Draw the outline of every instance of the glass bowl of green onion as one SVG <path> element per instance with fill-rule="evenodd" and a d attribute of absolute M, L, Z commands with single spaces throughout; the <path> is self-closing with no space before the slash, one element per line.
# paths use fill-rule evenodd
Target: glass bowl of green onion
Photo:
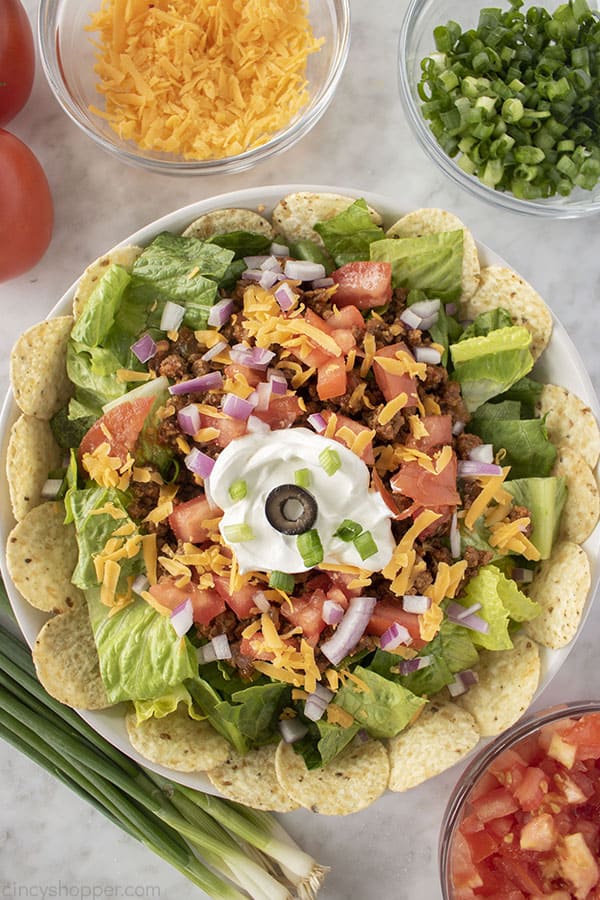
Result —
<path fill-rule="evenodd" d="M 512 211 L 557 218 L 575 218 L 600 212 L 600 14 L 597 0 L 570 0 L 561 4 L 556 0 L 504 0 L 494 8 L 479 6 L 471 0 L 410 0 L 400 33 L 398 60 L 400 94 L 410 125 L 426 152 L 448 176 L 475 196 Z"/>

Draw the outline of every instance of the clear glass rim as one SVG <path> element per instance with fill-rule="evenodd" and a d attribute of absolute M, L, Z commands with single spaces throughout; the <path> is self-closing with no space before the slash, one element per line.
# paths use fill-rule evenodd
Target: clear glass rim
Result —
<path fill-rule="evenodd" d="M 463 772 L 449 799 L 443 816 L 439 841 L 439 874 L 443 900 L 453 900 L 450 873 L 451 850 L 455 832 L 460 820 L 464 803 L 471 790 L 494 758 L 519 741 L 527 737 L 544 725 L 569 716 L 579 717 L 592 712 L 600 712 L 600 701 L 588 700 L 580 700 L 560 703 L 529 714 L 498 737 L 492 738 L 473 758 Z"/>
<path fill-rule="evenodd" d="M 55 18 L 62 0 L 40 0 L 37 21 L 38 44 L 43 71 L 53 93 L 66 114 L 85 134 L 106 151 L 133 166 L 141 166 L 161 174 L 182 175 L 224 174 L 245 170 L 293 145 L 309 132 L 322 116 L 332 100 L 346 63 L 350 45 L 351 21 L 350 0 L 329 0 L 335 12 L 335 52 L 330 63 L 326 83 L 309 103 L 299 120 L 261 146 L 232 157 L 210 160 L 183 160 L 158 157 L 117 145 L 94 130 L 81 114 L 79 107 L 73 100 L 62 75 L 59 52 L 56 37 Z"/>
<path fill-rule="evenodd" d="M 477 178 L 462 171 L 458 166 L 441 148 L 431 133 L 419 111 L 411 92 L 406 64 L 407 56 L 407 49 L 410 45 L 417 19 L 430 0 L 410 0 L 401 26 L 398 43 L 397 64 L 397 75 L 401 101 L 411 129 L 426 153 L 452 181 L 475 197 L 482 199 L 494 206 L 522 214 L 557 219 L 580 218 L 600 213 L 600 201 L 567 205 L 560 205 L 552 201 L 519 200 L 510 194 L 492 189 L 481 183 Z"/>

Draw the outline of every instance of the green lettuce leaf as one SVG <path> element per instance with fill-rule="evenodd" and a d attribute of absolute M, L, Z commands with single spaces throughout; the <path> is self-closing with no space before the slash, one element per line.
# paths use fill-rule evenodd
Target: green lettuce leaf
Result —
<path fill-rule="evenodd" d="M 182 683 L 173 687 L 169 693 L 155 699 L 145 700 L 133 700 L 136 712 L 136 720 L 138 725 L 152 717 L 162 718 L 176 711 L 179 703 L 184 703 L 187 707 L 189 716 L 196 720 L 203 720 L 207 717 L 197 712 L 190 693 Z"/>
<path fill-rule="evenodd" d="M 303 757 L 307 768 L 311 770 L 323 767 L 337 757 L 352 740 L 361 728 L 357 723 L 346 728 L 327 722 L 324 718 L 315 723 L 305 720 L 309 730 L 305 736 L 292 745 L 295 752 Z"/>
<path fill-rule="evenodd" d="M 524 418 L 534 418 L 536 405 L 540 399 L 543 388 L 542 384 L 528 377 L 524 377 L 510 387 L 507 391 L 503 393 L 501 399 L 503 400 L 518 401 L 521 405 L 521 416 Z"/>
<path fill-rule="evenodd" d="M 450 351 L 454 367 L 452 379 L 460 383 L 463 397 L 469 412 L 473 412 L 486 401 L 493 397 L 503 393 L 532 369 L 534 360 L 529 350 L 531 336 L 528 330 L 520 325 L 489 332 L 487 336 L 473 337 L 451 345 Z"/>
<path fill-rule="evenodd" d="M 511 466 L 509 476 L 510 480 L 532 477 L 544 477 L 550 475 L 558 452 L 548 437 L 546 428 L 542 419 L 513 420 L 483 418 L 476 416 L 470 421 L 469 430 L 479 436 L 484 442 L 493 444 L 495 452 L 503 448 L 506 452 L 501 464 Z"/>
<path fill-rule="evenodd" d="M 59 447 L 65 450 L 78 447 L 84 435 L 98 418 L 94 415 L 72 418 L 69 417 L 69 406 L 64 406 L 50 419 L 50 426 L 53 435 Z"/>
<path fill-rule="evenodd" d="M 475 645 L 491 650 L 511 649 L 513 645 L 509 632 L 510 619 L 517 622 L 529 621 L 539 613 L 541 607 L 523 594 L 512 580 L 505 577 L 495 565 L 488 565 L 481 568 L 478 573 L 469 583 L 463 595 L 456 602 L 467 608 L 476 603 L 481 603 L 481 610 L 477 613 L 491 626 L 486 634 L 470 631 L 470 638 Z"/>
<path fill-rule="evenodd" d="M 511 316 L 505 309 L 499 307 L 479 314 L 467 328 L 462 333 L 460 340 L 468 339 L 473 337 L 486 336 L 491 332 L 502 328 L 511 327 L 513 323 Z"/>
<path fill-rule="evenodd" d="M 233 260 L 239 260 L 246 256 L 268 254 L 272 243 L 270 238 L 262 234 L 240 230 L 231 232 L 213 235 L 206 240 L 206 243 L 215 245 L 234 253 Z"/>
<path fill-rule="evenodd" d="M 527 507 L 531 515 L 532 531 L 529 539 L 539 551 L 542 559 L 549 559 L 555 542 L 558 536 L 562 511 L 567 498 L 567 483 L 564 477 L 551 476 L 544 478 L 533 477 L 508 481 L 504 484 L 508 492 L 513 496 L 515 504 Z"/>
<path fill-rule="evenodd" d="M 75 395 L 69 403 L 69 419 L 76 419 L 92 416 L 96 419 L 102 415 L 102 407 L 107 403 L 123 395 L 126 391 L 126 385 L 116 379 L 115 373 L 121 366 L 121 361 L 109 350 L 99 347 L 90 347 L 71 340 L 67 348 L 66 364 L 68 377 L 75 387 Z"/>
<path fill-rule="evenodd" d="M 290 254 L 293 259 L 310 261 L 323 265 L 328 276 L 335 267 L 334 262 L 321 246 L 314 241 L 308 239 L 304 239 L 290 244 Z"/>
<path fill-rule="evenodd" d="M 326 249 L 338 267 L 353 261 L 369 259 L 369 247 L 372 242 L 381 240 L 384 233 L 381 227 L 377 226 L 370 217 L 367 204 L 363 199 L 359 199 L 342 212 L 332 218 L 314 225 L 314 230 L 319 233 Z"/>
<path fill-rule="evenodd" d="M 436 297 L 446 303 L 456 301 L 461 295 L 462 283 L 463 230 L 458 230 L 422 236 L 418 238 L 394 238 L 382 240 L 369 244 L 370 260 L 390 262 L 392 266 L 392 283 L 394 287 L 423 290 L 429 297 Z"/>
<path fill-rule="evenodd" d="M 350 714 L 360 726 L 365 728 L 372 737 L 379 738 L 393 737 L 405 728 L 417 712 L 426 702 L 423 698 L 416 696 L 402 686 L 368 669 L 358 666 L 354 670 L 354 674 L 367 685 L 368 691 L 363 691 L 353 682 L 348 682 L 337 691 L 335 703 Z"/>
<path fill-rule="evenodd" d="M 125 291 L 131 279 L 129 273 L 121 266 L 114 264 L 107 269 L 89 298 L 81 314 L 75 323 L 71 333 L 71 339 L 88 347 L 97 347 L 102 345 L 114 322 L 115 316 Z"/>
<path fill-rule="evenodd" d="M 480 420 L 489 420 L 493 421 L 500 420 L 517 420 L 521 418 L 521 402 L 514 400 L 504 400 L 500 402 L 487 402 L 481 405 L 476 411 L 471 418 L 468 431 L 472 431 L 471 424 Z"/>

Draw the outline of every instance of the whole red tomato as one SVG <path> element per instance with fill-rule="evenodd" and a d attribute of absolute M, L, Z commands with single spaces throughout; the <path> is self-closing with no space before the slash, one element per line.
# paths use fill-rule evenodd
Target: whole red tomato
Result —
<path fill-rule="evenodd" d="M 0 126 L 4 125 L 12 119 L 25 104 L 30 94 L 33 82 L 35 62 L 34 47 L 31 26 L 27 15 L 19 0 L 0 0 Z"/>
<path fill-rule="evenodd" d="M 27 271 L 39 261 L 48 247 L 51 238 L 53 222 L 53 203 L 47 179 L 38 160 L 27 146 L 7 131 L 0 129 L 0 282 L 13 278 Z"/>

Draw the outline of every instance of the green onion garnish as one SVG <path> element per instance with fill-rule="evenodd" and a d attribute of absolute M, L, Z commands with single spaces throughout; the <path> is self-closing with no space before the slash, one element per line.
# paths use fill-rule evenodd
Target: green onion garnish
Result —
<path fill-rule="evenodd" d="M 301 468 L 303 469 L 296 470 L 294 474 L 294 481 L 295 485 L 301 487 L 306 488 L 310 486 L 311 481 L 311 477 L 310 470 L 306 468 Z"/>
<path fill-rule="evenodd" d="M 363 561 L 374 555 L 378 550 L 377 544 L 375 542 L 370 531 L 364 531 L 354 539 L 353 542 Z"/>
<path fill-rule="evenodd" d="M 245 498 L 247 494 L 247 482 L 243 479 L 237 479 L 230 485 L 229 489 L 229 493 L 231 500 L 236 501 Z"/>
<path fill-rule="evenodd" d="M 440 146 L 468 174 L 477 176 L 484 184 L 523 199 L 543 199 L 557 194 L 566 196 L 577 186 L 591 191 L 600 179 L 600 134 L 594 114 L 600 101 L 600 19 L 585 0 L 559 4 L 552 14 L 534 5 L 524 10 L 522 0 L 511 0 L 508 11 L 493 7 L 480 10 L 478 25 L 465 31 L 453 20 L 433 30 L 436 51 L 422 60 L 418 89 L 422 112 Z"/>
<path fill-rule="evenodd" d="M 361 525 L 354 521 L 346 518 L 340 525 L 334 533 L 334 536 L 338 537 L 345 542 L 349 542 L 353 541 L 362 533 L 363 529 Z"/>
<path fill-rule="evenodd" d="M 337 470 L 341 468 L 341 461 L 337 451 L 327 446 L 319 455 L 319 461 L 322 467 L 328 476 L 332 476 Z"/>
<path fill-rule="evenodd" d="M 235 543 L 249 541 L 254 539 L 254 534 L 252 528 L 244 522 L 240 524 L 224 526 L 223 531 L 224 536 L 227 540 Z"/>
<path fill-rule="evenodd" d="M 314 528 L 297 536 L 297 547 L 305 565 L 308 568 L 314 567 L 323 561 L 324 555 L 323 549 L 318 531 Z"/>
<path fill-rule="evenodd" d="M 288 594 L 294 591 L 295 580 L 293 575 L 275 570 L 271 572 L 268 583 L 270 588 L 281 590 Z"/>

